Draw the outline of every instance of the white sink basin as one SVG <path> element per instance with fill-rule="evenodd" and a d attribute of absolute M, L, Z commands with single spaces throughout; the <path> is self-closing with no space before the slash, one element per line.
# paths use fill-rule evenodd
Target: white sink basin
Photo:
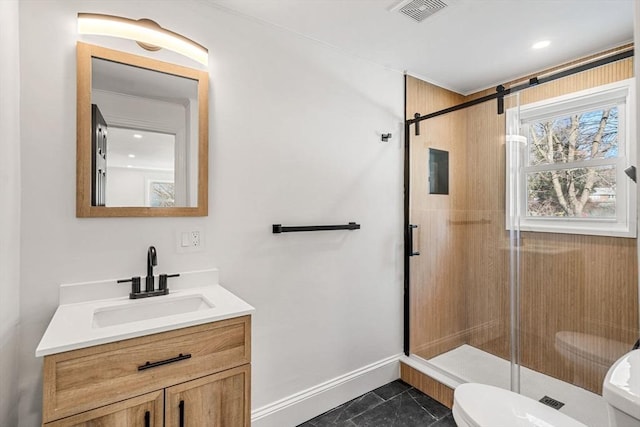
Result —
<path fill-rule="evenodd" d="M 143 300 L 132 300 L 120 305 L 106 307 L 96 308 L 93 313 L 93 317 L 92 328 L 99 328 L 164 317 L 181 314 L 196 312 L 213 308 L 215 306 L 206 297 L 200 294 L 183 296 L 165 296 L 153 297 Z"/>

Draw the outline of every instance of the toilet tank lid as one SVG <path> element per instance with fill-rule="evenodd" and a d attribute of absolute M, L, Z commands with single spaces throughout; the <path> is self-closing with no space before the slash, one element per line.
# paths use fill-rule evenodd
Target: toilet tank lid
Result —
<path fill-rule="evenodd" d="M 639 420 L 640 420 L 640 349 L 625 354 L 614 363 L 609 370 L 605 378 L 603 385 L 603 396 L 610 405 L 627 414 Z"/>
<path fill-rule="evenodd" d="M 570 331 L 560 331 L 556 333 L 556 346 L 593 362 L 609 367 L 622 355 L 626 353 L 630 347 L 628 344 L 600 336 L 578 332 Z"/>

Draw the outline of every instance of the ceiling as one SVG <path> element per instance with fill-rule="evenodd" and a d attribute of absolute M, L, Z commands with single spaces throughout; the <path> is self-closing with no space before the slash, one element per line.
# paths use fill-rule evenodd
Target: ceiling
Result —
<path fill-rule="evenodd" d="M 175 135 L 166 134 L 157 132 L 134 129 L 128 129 L 109 126 L 108 131 L 109 135 L 108 144 L 108 167 L 115 167 L 152 170 L 168 172 L 174 172 L 175 166 Z"/>
<path fill-rule="evenodd" d="M 462 94 L 468 94 L 546 69 L 553 66 L 633 41 L 633 0 L 426 0 L 445 2 L 447 6 L 419 23 L 393 9 L 400 0 L 208 0 L 212 5 L 269 23 L 395 70 L 401 71 Z M 536 51 L 530 47 L 539 40 L 551 40 L 550 46 Z"/>

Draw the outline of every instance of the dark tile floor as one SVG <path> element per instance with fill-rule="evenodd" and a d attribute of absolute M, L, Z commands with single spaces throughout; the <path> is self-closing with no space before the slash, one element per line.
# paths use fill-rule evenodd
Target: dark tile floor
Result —
<path fill-rule="evenodd" d="M 438 402 L 402 381 L 397 380 L 354 399 L 302 424 L 297 427 L 456 427 L 450 410 Z"/>

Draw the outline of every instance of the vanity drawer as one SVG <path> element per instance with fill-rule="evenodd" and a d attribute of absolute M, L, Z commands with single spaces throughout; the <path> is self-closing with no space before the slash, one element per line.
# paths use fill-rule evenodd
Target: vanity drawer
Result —
<path fill-rule="evenodd" d="M 250 315 L 196 326 L 47 356 L 44 360 L 44 396 L 43 419 L 47 422 L 116 402 L 234 367 L 250 363 Z"/>

